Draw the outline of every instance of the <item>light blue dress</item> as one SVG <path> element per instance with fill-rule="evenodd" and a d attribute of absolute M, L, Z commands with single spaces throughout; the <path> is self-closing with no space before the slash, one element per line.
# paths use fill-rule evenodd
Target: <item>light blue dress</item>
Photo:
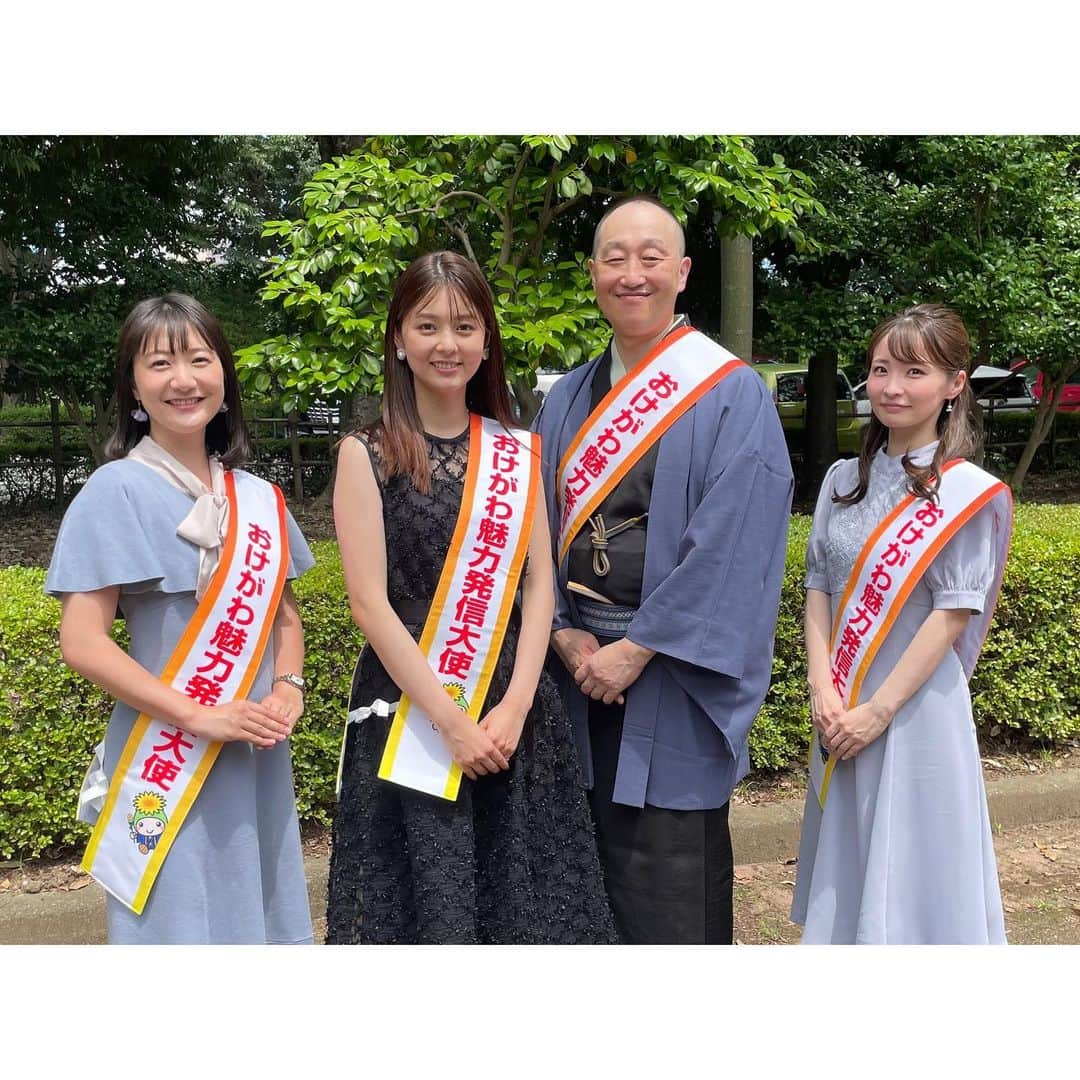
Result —
<path fill-rule="evenodd" d="M 912 944 L 1006 943 L 1003 913 L 979 752 L 967 683 L 959 658 L 951 648 L 931 676 L 898 712 L 884 734 L 850 760 L 836 763 L 823 813 L 813 790 L 807 792 L 792 912 L 793 921 L 804 924 L 803 943 Z M 829 593 L 834 618 L 846 581 L 865 540 L 877 524 L 906 494 L 908 480 L 899 458 L 889 458 L 881 450 L 873 461 L 867 496 L 852 507 L 831 502 L 833 490 L 846 495 L 857 483 L 857 461 L 838 461 L 825 477 L 816 509 L 807 554 L 806 587 Z M 935 609 L 983 609 L 994 579 L 995 517 L 989 505 L 967 522 L 933 561 L 913 591 L 867 674 L 861 700 L 867 700 L 888 676 L 930 612 Z M 917 463 L 929 463 L 936 443 L 912 454 Z"/>
<path fill-rule="evenodd" d="M 312 931 L 287 740 L 268 750 L 256 750 L 247 742 L 226 743 L 181 828 L 140 916 L 107 896 L 108 937 L 112 944 L 206 944 L 311 943 Z M 131 638 L 130 654 L 149 671 L 159 675 L 194 612 L 199 548 L 176 535 L 176 527 L 190 511 L 194 499 L 139 462 L 123 459 L 104 465 L 93 473 L 64 515 L 46 581 L 46 591 L 54 596 L 120 585 L 119 604 Z M 127 704 L 116 703 L 105 738 L 104 769 L 110 777 L 138 714 Z M 291 580 L 314 565 L 314 559 L 292 516 L 287 514 Z M 273 644 L 268 646 L 249 697 L 257 701 L 270 692 L 273 669 Z"/>

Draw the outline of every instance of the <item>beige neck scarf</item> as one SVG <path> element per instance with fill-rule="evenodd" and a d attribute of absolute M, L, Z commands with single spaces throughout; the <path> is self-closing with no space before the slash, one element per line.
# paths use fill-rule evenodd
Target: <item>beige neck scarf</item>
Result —
<path fill-rule="evenodd" d="M 177 527 L 176 534 L 201 548 L 195 596 L 200 601 L 218 564 L 228 524 L 228 505 L 224 484 L 224 469 L 217 457 L 208 458 L 213 488 L 208 487 L 186 467 L 147 435 L 126 455 L 152 469 L 175 487 L 194 498 L 195 502 L 190 512 Z"/>

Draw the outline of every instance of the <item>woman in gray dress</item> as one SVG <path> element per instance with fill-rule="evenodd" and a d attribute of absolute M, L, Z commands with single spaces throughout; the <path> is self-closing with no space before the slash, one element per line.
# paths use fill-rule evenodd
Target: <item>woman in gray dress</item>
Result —
<path fill-rule="evenodd" d="M 294 597 L 286 581 L 272 623 L 272 634 L 247 696 L 215 703 L 179 692 L 160 677 L 218 568 L 229 523 L 224 474 L 250 457 L 232 354 L 217 320 L 192 297 L 172 294 L 138 303 L 121 329 L 116 372 L 120 422 L 106 450 L 110 461 L 94 472 L 64 515 L 45 589 L 62 600 L 61 649 L 66 663 L 118 699 L 81 800 L 81 817 L 94 821 L 139 713 L 223 746 L 176 834 L 140 915 L 110 894 L 107 898 L 108 934 L 111 943 L 304 943 L 312 940 L 287 737 L 302 712 L 303 635 Z M 141 804 L 128 816 L 132 838 L 148 856 L 156 847 L 163 824 Z M 292 579 L 313 565 L 313 558 L 291 515 L 284 513 L 290 553 L 285 578 Z M 125 653 L 109 634 L 118 614 L 125 619 L 131 644 Z M 233 483 L 264 483 L 236 471 Z"/>
<path fill-rule="evenodd" d="M 824 478 L 814 518 L 807 557 L 806 637 L 815 745 L 835 760 L 830 779 L 808 790 L 791 919 L 804 925 L 803 943 L 1005 943 L 1005 934 L 994 852 L 967 680 L 995 602 L 1011 528 L 1008 489 L 968 463 L 965 475 L 992 495 L 966 517 L 922 570 L 908 571 L 914 583 L 877 650 L 871 657 L 854 707 L 845 707 L 843 692 L 848 674 L 836 642 L 850 608 L 849 581 L 857 582 L 875 560 L 862 561 L 860 553 L 874 550 L 880 525 L 912 494 L 926 521 L 936 522 L 940 499 L 954 482 L 947 463 L 972 456 L 977 444 L 971 422 L 968 336 L 958 315 L 941 305 L 918 305 L 888 319 L 877 328 L 870 341 L 868 392 L 874 412 L 859 459 L 837 461 Z M 882 596 L 863 589 L 870 603 L 857 617 L 868 620 Z M 850 640 L 858 648 L 857 625 Z"/>

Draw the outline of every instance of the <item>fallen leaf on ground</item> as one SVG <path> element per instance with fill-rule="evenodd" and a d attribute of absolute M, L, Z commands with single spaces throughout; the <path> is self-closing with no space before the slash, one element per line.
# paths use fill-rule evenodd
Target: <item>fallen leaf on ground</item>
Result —
<path fill-rule="evenodd" d="M 1047 845 L 1037 840 L 1033 841 L 1034 845 L 1044 857 L 1051 861 L 1057 861 L 1057 855 L 1053 853 Z"/>
<path fill-rule="evenodd" d="M 84 888 L 90 884 L 93 879 L 88 876 L 86 876 L 59 887 L 63 891 L 72 891 Z"/>

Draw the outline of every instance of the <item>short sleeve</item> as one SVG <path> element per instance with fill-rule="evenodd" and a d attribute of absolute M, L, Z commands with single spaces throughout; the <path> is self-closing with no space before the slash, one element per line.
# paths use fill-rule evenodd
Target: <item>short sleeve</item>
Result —
<path fill-rule="evenodd" d="M 167 578 L 183 575 L 183 569 L 170 565 L 170 558 L 149 530 L 157 515 L 152 492 L 149 501 L 140 497 L 140 477 L 130 470 L 146 468 L 127 461 L 117 461 L 102 466 L 93 473 L 71 503 L 61 523 L 45 583 L 45 591 L 56 598 L 66 593 L 89 592 L 111 586 L 121 586 L 126 592 L 142 592 L 162 587 Z M 194 589 L 197 557 L 193 550 L 189 581 L 179 583 L 180 588 Z"/>
<path fill-rule="evenodd" d="M 993 507 L 987 504 L 960 528 L 926 570 L 924 580 L 931 594 L 934 609 L 969 609 L 976 612 L 982 611 L 995 576 L 995 530 L 997 526 Z"/>
<path fill-rule="evenodd" d="M 826 544 L 829 519 L 835 505 L 832 500 L 839 471 L 844 463 L 844 459 L 839 459 L 828 469 L 821 485 L 812 521 L 806 556 L 806 574 L 803 587 L 830 594 L 831 587 L 827 569 L 827 555 Z"/>
<path fill-rule="evenodd" d="M 293 580 L 301 576 L 315 565 L 315 558 L 305 538 L 290 511 L 286 510 L 286 529 L 289 547 L 289 566 L 286 576 L 287 580 Z"/>

